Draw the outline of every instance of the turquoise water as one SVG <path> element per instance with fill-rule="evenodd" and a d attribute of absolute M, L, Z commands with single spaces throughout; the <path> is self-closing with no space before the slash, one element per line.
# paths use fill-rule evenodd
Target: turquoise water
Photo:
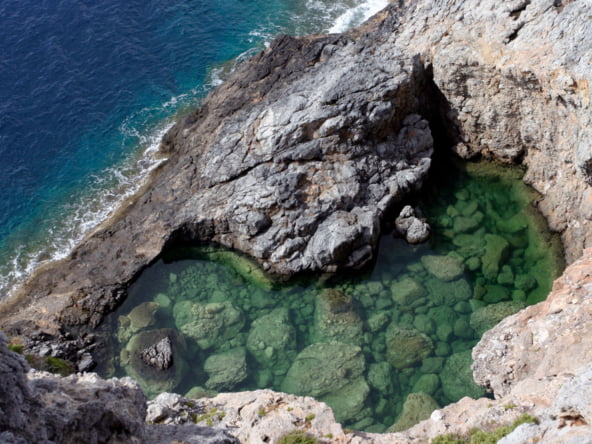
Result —
<path fill-rule="evenodd" d="M 234 64 L 226 62 L 237 57 L 242 59 L 261 49 L 278 33 L 303 33 L 342 29 L 356 24 L 385 5 L 387 0 L 251 0 L 224 0 L 220 1 L 182 0 L 171 2 L 101 0 L 93 3 L 68 0 L 7 0 L 0 3 L 0 164 L 4 168 L 0 180 L 0 298 L 25 277 L 41 262 L 64 257 L 82 237 L 107 216 L 122 199 L 137 190 L 142 178 L 158 163 L 152 156 L 162 135 L 177 115 L 192 109 Z"/>
<path fill-rule="evenodd" d="M 545 298 L 553 280 L 563 267 L 558 237 L 549 234 L 531 202 L 538 197 L 520 181 L 520 172 L 487 164 L 463 164 L 443 168 L 427 186 L 419 204 L 433 227 L 431 242 L 413 247 L 391 234 L 383 235 L 374 265 L 354 276 L 310 276 L 287 283 L 274 283 L 248 258 L 215 246 L 186 247 L 168 251 L 130 287 L 129 298 L 106 325 L 113 340 L 114 360 L 104 374 L 132 375 L 149 395 L 164 391 L 174 391 L 195 397 L 213 395 L 217 392 L 267 388 L 316 397 L 333 406 L 337 419 L 350 428 L 378 432 L 403 429 L 413 424 L 412 418 L 427 417 L 434 409 L 466 396 L 479 397 L 486 393 L 472 382 L 470 352 L 482 333 L 508 315 Z M 163 372 L 143 363 L 139 353 L 167 336 L 173 341 L 174 364 Z"/>

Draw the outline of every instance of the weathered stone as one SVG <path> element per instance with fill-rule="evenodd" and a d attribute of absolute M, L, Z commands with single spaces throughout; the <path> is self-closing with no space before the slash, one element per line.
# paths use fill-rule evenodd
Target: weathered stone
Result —
<path fill-rule="evenodd" d="M 334 342 L 332 343 L 321 343 L 310 345 L 299 353 L 289 370 L 282 384 L 282 391 L 295 394 L 319 397 L 336 392 L 361 376 L 365 369 L 365 359 L 359 346 Z"/>
<path fill-rule="evenodd" d="M 354 310 L 353 300 L 351 296 L 334 289 L 325 289 L 319 293 L 316 299 L 314 321 L 314 342 L 338 342 L 362 345 L 363 339 L 363 323 L 359 316 Z"/>
<path fill-rule="evenodd" d="M 277 366 L 278 363 L 284 363 L 287 367 L 295 356 L 296 342 L 296 337 L 294 328 L 290 322 L 288 309 L 284 308 L 278 308 L 268 314 L 256 319 L 252 324 L 247 341 L 247 348 L 260 365 L 267 367 Z M 286 366 L 283 370 L 288 371 Z"/>
<path fill-rule="evenodd" d="M 426 292 L 424 288 L 415 279 L 408 277 L 404 277 L 400 280 L 395 282 L 391 285 L 391 294 L 394 302 L 399 305 L 404 306 L 408 306 L 417 300 L 425 296 Z"/>
<path fill-rule="evenodd" d="M 159 342 L 143 350 L 140 354 L 142 359 L 145 363 L 154 367 L 160 370 L 165 370 L 171 367 L 173 363 L 173 357 L 172 342 L 168 336 L 159 341 Z"/>
<path fill-rule="evenodd" d="M 209 377 L 205 384 L 206 388 L 213 390 L 232 390 L 238 384 L 247 378 L 247 372 L 246 351 L 243 347 L 230 350 L 226 352 L 209 356 L 204 363 L 204 369 Z"/>
<path fill-rule="evenodd" d="M 170 157 L 133 202 L 82 242 L 71 257 L 43 269 L 22 288 L 28 298 L 10 313 L 12 323 L 33 318 L 48 331 L 59 322 L 94 326 L 122 300 L 126 284 L 161 252 L 163 244 L 173 240 L 214 239 L 252 253 L 263 263 L 272 250 L 270 239 L 275 238 L 278 253 L 267 266 L 287 270 L 304 266 L 300 256 L 309 236 L 336 205 L 341 210 L 367 193 L 387 206 L 391 199 L 382 189 L 387 169 L 381 170 L 375 183 L 362 183 L 354 199 L 351 187 L 333 200 L 326 197 L 331 191 L 319 186 L 319 194 L 299 189 L 310 177 L 298 178 L 296 162 L 317 162 L 326 157 L 331 164 L 345 152 L 360 160 L 356 146 L 370 133 L 379 141 L 402 128 L 394 110 L 406 113 L 413 103 L 432 102 L 449 110 L 446 125 L 455 144 L 455 151 L 467 158 L 476 155 L 521 161 L 527 169 L 526 180 L 543 194 L 537 206 L 548 216 L 550 227 L 563 233 L 568 261 L 573 262 L 592 238 L 590 183 L 592 113 L 590 109 L 590 7 L 587 1 L 471 2 L 419 0 L 393 3 L 369 25 L 344 36 L 291 39 L 284 36 L 252 62 L 238 69 L 227 84 L 204 101 L 203 108 L 175 127 L 163 143 L 163 152 Z M 555 402 L 548 391 L 572 379 L 573 371 L 587 364 L 588 354 L 588 265 L 578 264 L 558 286 L 555 297 L 505 321 L 488 334 L 476 349 L 475 371 L 499 398 L 523 386 L 522 406 Z M 472 427 L 482 427 L 490 420 L 509 425 L 525 407 L 504 410 L 504 400 L 463 401 L 440 411 L 405 435 L 372 438 L 376 443 L 421 441 L 442 433 L 465 433 Z M 570 421 L 558 411 L 548 413 L 538 438 L 583 442 L 591 435 L 589 424 L 559 428 L 560 421 Z M 278 439 L 282 431 L 268 427 L 266 436 L 254 419 L 261 404 L 242 401 L 231 420 L 239 419 L 241 439 Z M 268 152 L 286 154 L 273 160 L 290 164 L 281 180 L 264 183 L 280 197 L 268 204 L 259 188 L 250 201 L 246 192 L 234 197 L 230 189 L 246 190 L 250 180 L 277 175 L 284 165 L 274 165 Z M 307 203 L 322 201 L 309 214 L 284 216 L 301 195 Z M 294 113 L 299 107 L 314 120 L 318 110 L 339 109 L 339 114 L 318 121 L 319 127 Z M 367 122 L 353 112 L 341 115 L 354 98 L 367 105 Z M 351 264 L 360 264 L 368 255 L 367 249 L 352 246 Z M 290 427 L 300 418 L 276 408 L 269 422 L 281 416 Z M 303 235 L 283 237 L 282 222 L 297 220 L 294 231 Z M 320 86 L 298 102 L 297 95 L 304 84 Z M 389 184 L 389 191 L 406 188 L 403 174 Z M 415 128 L 404 124 L 398 142 L 405 141 Z M 263 143 L 244 149 L 238 139 L 256 139 Z M 281 118 L 287 115 L 301 123 L 299 132 Z M 232 170 L 232 156 L 246 161 L 238 170 Z M 211 146 L 221 150 L 220 161 L 212 162 Z M 274 103 L 294 101 L 284 114 Z M 269 226 L 265 214 L 281 214 Z M 378 75 L 388 59 L 385 82 Z M 415 80 L 407 83 L 396 77 L 410 74 Z M 442 100 L 430 100 L 434 90 Z M 189 193 L 201 194 L 190 202 Z M 277 397 L 265 405 L 278 405 Z M 355 103 L 349 110 L 363 109 Z M 424 91 L 418 98 L 412 91 Z"/>
<path fill-rule="evenodd" d="M 413 328 L 391 324 L 387 332 L 386 348 L 387 360 L 395 369 L 402 369 L 414 366 L 433 352 L 433 343 L 429 337 Z"/>
<path fill-rule="evenodd" d="M 244 317 L 242 311 L 229 302 L 221 302 L 205 304 L 183 301 L 175 304 L 174 311 L 175 323 L 182 333 L 196 341 L 199 347 L 203 349 L 209 349 L 214 347 L 218 347 L 228 340 L 234 337 L 244 327 Z"/>
<path fill-rule="evenodd" d="M 443 281 L 450 281 L 460 277 L 464 270 L 463 264 L 457 258 L 450 256 L 446 256 L 426 255 L 421 258 L 421 262 L 430 274 Z"/>
<path fill-rule="evenodd" d="M 395 226 L 398 231 L 409 243 L 414 244 L 425 242 L 430 237 L 430 227 L 428 223 L 417 217 L 417 213 L 411 206 L 407 205 L 401 211 L 395 222 Z"/>

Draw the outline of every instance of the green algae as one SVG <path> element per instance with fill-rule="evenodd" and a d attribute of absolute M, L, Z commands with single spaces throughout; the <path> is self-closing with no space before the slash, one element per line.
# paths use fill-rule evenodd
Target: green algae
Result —
<path fill-rule="evenodd" d="M 215 246 L 186 247 L 168 251 L 130 287 L 128 298 L 111 322 L 118 374 L 133 374 L 150 396 L 165 388 L 176 392 L 212 394 L 211 390 L 245 390 L 268 388 L 317 397 L 333 407 L 337 418 L 349 428 L 382 432 L 391 427 L 407 427 L 428 413 L 426 406 L 443 406 L 464 396 L 480 397 L 486 392 L 472 382 L 470 351 L 482 333 L 510 314 L 544 299 L 563 266 L 561 246 L 558 238 L 547 231 L 545 222 L 532 205 L 540 196 L 522 184 L 520 171 L 485 163 L 448 166 L 427 185 L 423 198 L 418 202 L 433 227 L 430 243 L 412 246 L 388 233 L 382 237 L 374 266 L 357 275 L 311 278 L 279 283 L 269 278 L 250 258 Z M 155 381 L 159 374 L 152 370 L 142 370 L 137 356 L 147 337 L 157 341 L 160 330 L 174 339 L 175 365 L 159 376 L 167 381 Z"/>

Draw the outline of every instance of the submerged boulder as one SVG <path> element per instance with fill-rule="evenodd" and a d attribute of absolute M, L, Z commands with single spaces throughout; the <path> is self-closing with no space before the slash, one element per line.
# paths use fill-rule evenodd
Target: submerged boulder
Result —
<path fill-rule="evenodd" d="M 134 378 L 148 395 L 152 395 L 166 391 L 172 391 L 181 381 L 186 364 L 181 357 L 182 340 L 174 329 L 158 329 L 156 330 L 144 330 L 133 336 L 120 352 L 120 365 L 125 369 L 126 373 Z M 171 346 L 170 360 L 166 359 L 159 360 L 162 365 L 155 365 L 158 361 L 152 362 L 149 351 L 168 338 Z"/>
<path fill-rule="evenodd" d="M 160 305 L 154 302 L 144 302 L 133 308 L 128 315 L 123 315 L 118 318 L 118 330 L 117 335 L 120 342 L 127 342 L 131 337 L 131 336 L 139 331 L 147 328 L 153 326 L 156 320 L 156 314 L 160 307 Z"/>
<path fill-rule="evenodd" d="M 485 252 L 481 259 L 482 263 L 482 271 L 484 276 L 491 281 L 497 281 L 497 276 L 500 270 L 502 260 L 509 246 L 508 241 L 499 235 L 489 234 L 484 235 L 485 243 Z"/>
<path fill-rule="evenodd" d="M 334 289 L 325 289 L 317 296 L 316 300 L 314 322 L 314 333 L 313 331 L 314 342 L 338 342 L 362 345 L 363 339 L 363 323 L 360 317 L 354 309 L 354 302 L 352 297 L 344 293 Z"/>
<path fill-rule="evenodd" d="M 365 402 L 370 391 L 370 389 L 363 377 L 359 377 L 342 388 L 337 391 L 332 392 L 320 398 L 323 401 L 333 408 L 335 417 L 338 422 L 343 422 L 354 419 L 360 412 L 364 408 Z"/>
<path fill-rule="evenodd" d="M 296 339 L 294 327 L 290 323 L 288 308 L 277 308 L 268 314 L 256 319 L 252 324 L 251 329 L 248 336 L 246 345 L 248 350 L 259 364 L 265 367 L 269 368 L 273 366 L 276 370 L 282 369 L 286 372 L 296 353 Z"/>
<path fill-rule="evenodd" d="M 417 300 L 425 296 L 426 292 L 422 285 L 413 278 L 405 276 L 391 285 L 391 292 L 393 301 L 400 306 L 406 306 L 410 305 Z"/>
<path fill-rule="evenodd" d="M 421 258 L 421 262 L 428 272 L 437 278 L 443 281 L 450 281 L 456 279 L 461 276 L 464 270 L 463 263 L 455 257 L 447 255 L 448 256 L 440 255 L 426 255 Z"/>
<path fill-rule="evenodd" d="M 193 303 L 189 301 L 183 301 L 175 304 L 174 311 L 175 323 L 182 333 L 196 341 L 199 347 L 205 350 L 220 346 L 230 339 L 234 337 L 240 332 L 244 325 L 244 317 L 241 310 L 228 301 L 222 302 L 204 304 L 200 303 Z"/>
<path fill-rule="evenodd" d="M 460 279 L 453 281 L 446 282 L 438 279 L 427 278 L 424 283 L 428 291 L 428 297 L 435 305 L 448 306 L 452 307 L 458 302 L 470 300 L 472 295 L 471 287 L 465 279 Z"/>
<path fill-rule="evenodd" d="M 332 343 L 319 343 L 310 345 L 299 353 L 289 370 L 281 386 L 282 391 L 295 394 L 318 397 L 338 392 L 342 388 L 355 381 L 363 374 L 366 366 L 364 356 L 360 347 L 349 344 L 334 342 Z"/>
<path fill-rule="evenodd" d="M 204 369 L 209 377 L 205 384 L 205 388 L 218 391 L 225 390 L 232 390 L 238 384 L 247 378 L 246 348 L 239 347 L 223 353 L 212 355 L 207 358 L 204 364 Z"/>
<path fill-rule="evenodd" d="M 392 324 L 387 331 L 386 350 L 387 360 L 395 369 L 402 369 L 414 366 L 432 354 L 434 348 L 431 339 L 426 335 L 411 327 Z"/>

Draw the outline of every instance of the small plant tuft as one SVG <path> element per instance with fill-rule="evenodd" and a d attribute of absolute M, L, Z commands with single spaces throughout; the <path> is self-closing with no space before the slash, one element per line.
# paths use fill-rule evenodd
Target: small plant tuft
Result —
<path fill-rule="evenodd" d="M 439 435 L 432 440 L 429 444 L 495 444 L 502 438 L 509 434 L 520 425 L 527 423 L 533 423 L 538 424 L 538 419 L 528 414 L 524 414 L 517 418 L 510 426 L 501 426 L 497 427 L 491 431 L 487 431 L 479 429 L 472 429 L 468 435 L 450 434 Z M 517 406 L 506 408 L 508 410 Z"/>
<path fill-rule="evenodd" d="M 305 422 L 309 422 L 313 420 L 316 416 L 315 414 L 310 414 L 305 417 Z"/>
<path fill-rule="evenodd" d="M 196 414 L 192 414 L 191 417 L 194 423 L 199 423 L 205 421 L 208 426 L 213 426 L 214 420 L 221 421 L 225 417 L 226 413 L 224 412 L 219 412 L 217 408 L 215 407 L 203 414 L 198 416 Z"/>
<path fill-rule="evenodd" d="M 505 405 L 504 404 L 504 409 L 507 411 L 513 409 L 517 407 L 517 405 L 513 403 L 509 403 Z"/>
<path fill-rule="evenodd" d="M 315 437 L 311 436 L 303 431 L 299 430 L 295 430 L 280 437 L 278 443 L 281 444 L 318 444 L 318 440 Z"/>
<path fill-rule="evenodd" d="M 8 344 L 8 349 L 19 354 L 23 354 L 24 346 L 21 344 Z"/>

